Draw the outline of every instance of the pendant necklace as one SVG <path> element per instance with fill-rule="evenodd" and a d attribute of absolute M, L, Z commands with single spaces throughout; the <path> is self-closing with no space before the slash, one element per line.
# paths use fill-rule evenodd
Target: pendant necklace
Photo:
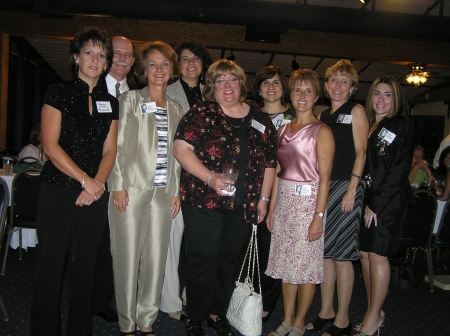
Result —
<path fill-rule="evenodd" d="M 242 110 L 242 119 L 241 124 L 243 124 L 245 116 L 244 115 L 245 108 L 243 105 Z M 232 127 L 236 129 L 241 127 L 241 125 L 234 125 L 229 122 L 229 125 Z M 228 118 L 233 118 L 231 117 L 230 117 Z M 235 118 L 234 118 L 232 119 L 237 119 Z"/>

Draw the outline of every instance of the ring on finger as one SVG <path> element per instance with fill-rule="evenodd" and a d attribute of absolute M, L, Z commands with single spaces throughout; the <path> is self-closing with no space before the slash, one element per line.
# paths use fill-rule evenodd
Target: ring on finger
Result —
<path fill-rule="evenodd" d="M 87 200 L 83 203 L 87 205 L 89 204 L 89 201 Z"/>

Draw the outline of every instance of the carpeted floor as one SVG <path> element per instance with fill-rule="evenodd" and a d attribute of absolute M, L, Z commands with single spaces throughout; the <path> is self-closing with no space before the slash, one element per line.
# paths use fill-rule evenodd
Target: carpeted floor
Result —
<path fill-rule="evenodd" d="M 386 300 L 384 307 L 386 314 L 385 326 L 381 330 L 380 335 L 385 336 L 401 335 L 406 336 L 412 335 L 416 336 L 428 335 L 439 336 L 450 335 L 450 292 L 437 288 L 431 293 L 428 283 L 423 282 L 419 287 L 407 290 L 397 289 L 391 289 Z M 0 292 L 9 314 L 9 321 L 0 320 L 0 335 L 8 335 L 13 336 L 29 334 L 29 315 L 31 296 L 31 285 L 34 273 L 34 265 L 36 253 L 36 248 L 30 248 L 24 254 L 22 262 L 18 258 L 18 250 L 10 249 L 5 275 L 0 276 Z M 366 306 L 366 299 L 359 264 L 355 263 L 355 285 L 349 314 L 353 324 L 360 322 L 363 316 Z M 170 319 L 166 314 L 160 313 L 153 326 L 158 336 L 185 335 L 185 328 L 184 323 Z M 119 335 L 119 329 L 117 324 L 108 324 L 94 317 L 94 335 L 114 336 Z M 280 298 L 277 310 L 273 313 L 269 322 L 263 325 L 263 335 L 267 335 L 270 331 L 275 329 L 282 321 L 282 302 Z M 315 298 L 307 317 L 308 321 L 312 320 L 320 309 L 320 291 L 317 290 Z M 423 270 L 425 266 L 423 255 L 419 254 L 416 262 Z M 206 335 L 216 335 L 215 331 L 207 328 L 205 323 Z M 306 335 L 321 335 L 323 332 L 307 332 Z M 67 295 L 63 293 L 63 307 L 67 299 Z M 63 322 L 66 313 L 63 309 Z"/>

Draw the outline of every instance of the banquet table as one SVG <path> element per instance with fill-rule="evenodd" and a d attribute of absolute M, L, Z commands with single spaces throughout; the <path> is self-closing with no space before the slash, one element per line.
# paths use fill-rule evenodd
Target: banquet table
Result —
<path fill-rule="evenodd" d="M 38 242 L 36 231 L 35 229 L 22 229 L 22 248 L 26 250 L 29 247 L 35 247 Z M 12 182 L 14 178 L 15 174 L 9 175 L 3 175 L 3 169 L 0 169 L 0 176 L 6 183 L 8 187 L 10 199 L 10 203 L 11 201 Z M 16 250 L 19 245 L 19 231 L 15 231 L 11 236 L 10 246 Z"/>

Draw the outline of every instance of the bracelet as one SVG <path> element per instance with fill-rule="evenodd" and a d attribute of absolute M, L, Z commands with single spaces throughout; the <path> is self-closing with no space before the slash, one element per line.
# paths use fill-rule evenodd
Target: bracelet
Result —
<path fill-rule="evenodd" d="M 351 173 L 351 177 L 352 176 L 360 180 L 361 180 L 361 176 L 357 175 L 358 174 Z"/>
<path fill-rule="evenodd" d="M 212 171 L 210 171 L 207 178 L 206 184 L 209 186 L 210 186 L 210 182 L 211 176 Z"/>
<path fill-rule="evenodd" d="M 261 195 L 260 200 L 262 200 L 268 202 L 270 201 L 270 199 L 262 196 Z"/>
<path fill-rule="evenodd" d="M 81 183 L 82 188 L 84 188 L 85 180 L 86 172 L 83 172 L 83 177 Z"/>

